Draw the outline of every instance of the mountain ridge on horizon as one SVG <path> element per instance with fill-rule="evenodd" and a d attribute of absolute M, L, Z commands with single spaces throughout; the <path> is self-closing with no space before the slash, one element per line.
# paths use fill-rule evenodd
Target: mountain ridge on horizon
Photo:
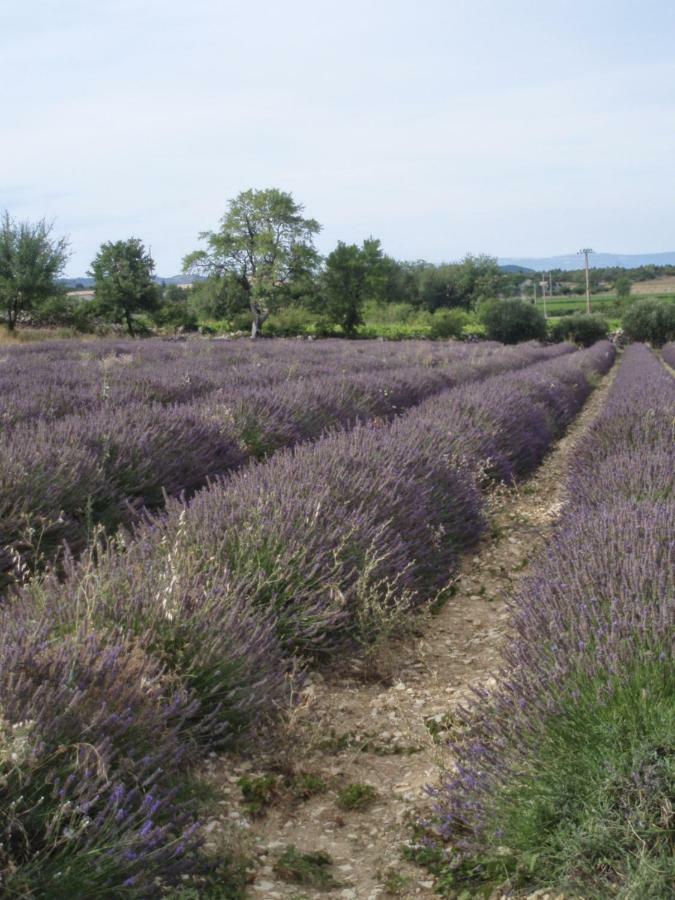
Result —
<path fill-rule="evenodd" d="M 630 269 L 648 265 L 675 265 L 675 250 L 666 252 L 633 254 L 619 254 L 600 252 L 589 255 L 589 268 L 606 268 L 617 267 Z M 582 269 L 584 264 L 583 256 L 578 253 L 573 253 L 546 257 L 498 257 L 499 266 L 517 266 L 541 272 L 556 269 L 568 271 Z"/>
<path fill-rule="evenodd" d="M 497 257 L 500 268 L 510 271 L 521 271 L 525 274 L 529 271 L 541 272 L 558 269 L 566 271 L 579 270 L 583 268 L 583 257 L 577 253 L 572 253 L 546 257 Z M 594 268 L 606 268 L 617 267 L 629 269 L 649 265 L 675 266 L 675 250 L 665 252 L 637 254 L 617 254 L 600 252 L 589 255 L 589 267 Z M 94 279 L 90 276 L 68 276 L 58 279 L 60 283 L 72 289 L 77 285 L 87 288 L 94 286 Z M 180 274 L 166 277 L 155 276 L 155 282 L 159 284 L 183 284 L 191 281 L 200 280 L 199 276 L 191 276 Z"/>

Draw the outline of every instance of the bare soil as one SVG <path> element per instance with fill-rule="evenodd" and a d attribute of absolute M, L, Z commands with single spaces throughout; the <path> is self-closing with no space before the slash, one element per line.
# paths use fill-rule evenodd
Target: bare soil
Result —
<path fill-rule="evenodd" d="M 410 824 L 430 811 L 431 804 L 424 787 L 438 781 L 439 770 L 452 764 L 443 739 L 452 722 L 453 710 L 470 694 L 472 686 L 489 686 L 500 661 L 500 650 L 509 632 L 507 605 L 520 580 L 551 535 L 563 504 L 565 475 L 578 438 L 599 410 L 612 377 L 612 372 L 596 390 L 568 433 L 557 443 L 535 475 L 517 488 L 497 490 L 489 499 L 490 533 L 463 561 L 455 581 L 455 593 L 435 616 L 421 618 L 418 634 L 389 646 L 379 666 L 391 677 L 369 682 L 360 671 L 313 674 L 287 724 L 285 746 L 271 758 L 248 761 L 232 756 L 213 757 L 207 764 L 206 778 L 221 792 L 224 815 L 214 814 L 206 827 L 208 840 L 216 851 L 219 833 L 238 823 L 248 835 L 248 849 L 256 863 L 249 890 L 251 898 L 337 898 L 362 900 L 395 897 L 435 898 L 433 877 L 404 859 L 401 848 L 410 840 Z M 253 817 L 243 802 L 238 779 L 272 772 L 315 774 L 326 782 L 326 790 L 304 801 L 285 789 L 267 806 L 263 817 Z M 326 851 L 334 861 L 330 871 L 337 884 L 323 889 L 284 880 L 275 868 L 279 856 L 289 844 L 303 852 Z M 340 805 L 340 791 L 350 784 L 372 785 L 378 795 L 364 810 L 344 810 Z"/>

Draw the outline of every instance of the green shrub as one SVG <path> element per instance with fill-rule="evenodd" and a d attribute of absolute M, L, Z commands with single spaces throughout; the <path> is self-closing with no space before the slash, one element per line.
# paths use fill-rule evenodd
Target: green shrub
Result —
<path fill-rule="evenodd" d="M 675 302 L 651 298 L 643 298 L 630 304 L 623 316 L 623 329 L 631 340 L 651 343 L 656 347 L 675 339 Z"/>
<path fill-rule="evenodd" d="M 394 324 L 398 324 L 406 322 L 426 316 L 428 319 L 428 313 L 421 312 L 411 304 L 402 302 L 392 303 L 377 302 L 372 300 L 369 300 L 364 303 L 363 312 L 363 317 L 366 324 L 381 323 Z"/>
<path fill-rule="evenodd" d="M 568 340 L 588 348 L 597 341 L 606 338 L 609 330 L 607 321 L 599 315 L 591 315 L 584 313 L 576 313 L 565 317 L 553 325 L 551 329 L 551 337 L 557 342 Z"/>
<path fill-rule="evenodd" d="M 338 886 L 330 871 L 333 861 L 330 855 L 324 851 L 315 851 L 303 853 L 290 844 L 279 857 L 274 866 L 275 873 L 285 881 L 301 884 L 321 890 L 329 890 Z"/>
<path fill-rule="evenodd" d="M 428 338 L 430 334 L 429 326 L 405 323 L 393 324 L 382 323 L 384 324 L 372 324 L 359 326 L 357 334 L 359 338 L 364 339 L 407 340 Z"/>
<path fill-rule="evenodd" d="M 246 811 L 252 817 L 263 817 L 272 803 L 279 794 L 280 788 L 279 778 L 273 775 L 268 774 L 260 776 L 246 776 L 239 778 L 238 782 L 245 805 Z"/>
<path fill-rule="evenodd" d="M 72 328 L 77 332 L 86 333 L 94 330 L 97 322 L 95 305 L 90 301 L 66 295 L 56 295 L 46 299 L 36 310 L 31 313 L 31 318 L 34 324 L 38 326 L 52 327 L 56 326 Z"/>
<path fill-rule="evenodd" d="M 361 811 L 369 808 L 377 800 L 378 796 L 376 789 L 369 784 L 359 783 L 352 783 L 340 791 L 338 795 L 338 806 L 345 810 L 357 810 Z"/>
<path fill-rule="evenodd" d="M 153 316 L 154 320 L 158 326 L 178 331 L 179 330 L 190 332 L 196 331 L 198 327 L 198 320 L 196 314 L 186 303 L 166 302 L 159 307 L 155 312 Z"/>
<path fill-rule="evenodd" d="M 498 341 L 507 344 L 513 344 L 534 339 L 544 340 L 547 333 L 546 321 L 541 311 L 532 304 L 518 299 L 501 300 L 489 301 L 481 306 L 479 312 L 480 321 L 485 325 L 488 339 Z"/>
<path fill-rule="evenodd" d="M 470 323 L 470 317 L 465 311 L 457 309 L 439 309 L 434 312 L 431 323 L 430 336 L 435 339 L 461 338 L 464 327 Z"/>
<path fill-rule="evenodd" d="M 248 310 L 233 314 L 228 320 L 229 330 L 232 331 L 238 331 L 251 332 L 251 314 Z M 264 332 L 264 326 L 263 328 L 263 334 Z"/>
<path fill-rule="evenodd" d="M 291 337 L 298 335 L 306 335 L 312 333 L 316 322 L 316 315 L 302 306 L 289 306 L 272 314 L 263 326 L 263 333 L 269 336 Z"/>

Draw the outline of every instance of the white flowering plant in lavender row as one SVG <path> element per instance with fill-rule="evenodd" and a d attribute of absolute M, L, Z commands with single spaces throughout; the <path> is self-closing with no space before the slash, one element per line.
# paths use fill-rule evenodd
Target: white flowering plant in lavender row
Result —
<path fill-rule="evenodd" d="M 527 578 L 513 608 L 514 639 L 507 648 L 504 667 L 492 692 L 482 691 L 464 712 L 453 747 L 456 764 L 435 794 L 438 815 L 428 828 L 437 843 L 419 852 L 434 868 L 448 893 L 554 889 L 585 897 L 668 897 L 674 874 L 672 853 L 675 692 L 672 645 L 675 621 L 675 506 L 673 490 L 675 382 L 647 348 L 636 344 L 627 350 L 603 409 L 577 448 L 567 486 L 568 500 L 556 536 L 531 577 Z"/>

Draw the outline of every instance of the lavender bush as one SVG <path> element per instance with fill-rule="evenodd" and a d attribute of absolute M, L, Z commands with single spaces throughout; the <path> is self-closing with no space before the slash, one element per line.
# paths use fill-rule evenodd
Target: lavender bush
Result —
<path fill-rule="evenodd" d="M 63 638 L 55 631 L 52 616 L 30 621 L 21 608 L 3 610 L 0 651 L 0 889 L 3 896 L 118 895 L 111 888 L 124 886 L 126 895 L 153 896 L 159 893 L 154 879 L 159 870 L 168 883 L 195 866 L 196 830 L 188 808 L 175 809 L 172 776 L 187 763 L 192 748 L 181 736 L 183 724 L 195 711 L 182 686 L 164 675 L 160 667 L 137 646 L 84 630 Z"/>
<path fill-rule="evenodd" d="M 568 504 L 554 540 L 532 576 L 526 580 L 512 611 L 515 637 L 507 649 L 504 669 L 493 692 L 482 692 L 462 717 L 463 725 L 453 746 L 457 762 L 439 791 L 435 830 L 448 849 L 448 859 L 437 868 L 445 884 L 457 890 L 502 887 L 562 887 L 585 896 L 666 896 L 672 881 L 672 850 L 669 846 L 668 796 L 672 791 L 673 677 L 672 654 L 675 505 L 672 498 L 672 424 L 675 411 L 675 383 L 646 348 L 635 344 L 627 350 L 604 408 L 577 449 L 568 484 Z"/>

